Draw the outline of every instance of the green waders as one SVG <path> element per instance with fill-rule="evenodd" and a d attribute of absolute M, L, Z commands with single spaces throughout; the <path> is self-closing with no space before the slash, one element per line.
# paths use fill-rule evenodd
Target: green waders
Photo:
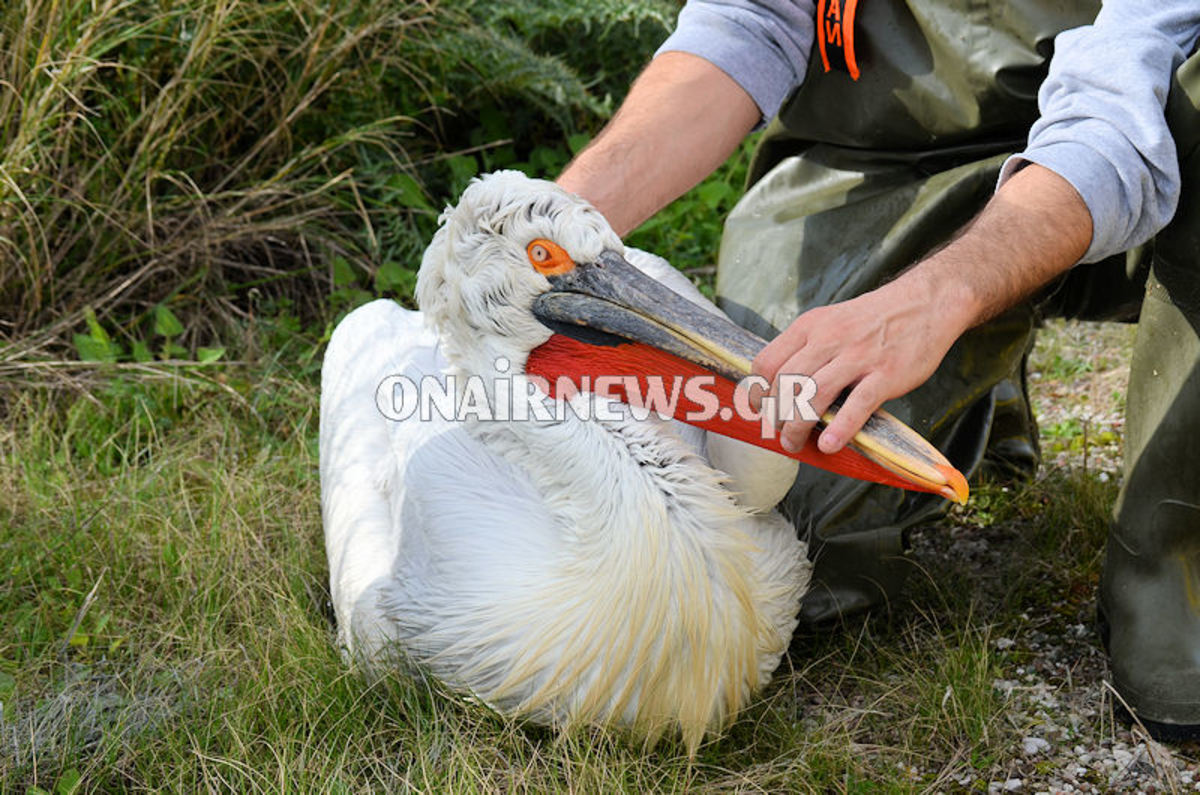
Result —
<path fill-rule="evenodd" d="M 1183 193 L 1174 219 L 1153 241 L 1151 258 L 1153 267 L 1141 312 L 1132 363 L 1126 414 L 1124 481 L 1114 514 L 1101 584 L 1100 607 L 1102 629 L 1110 655 L 1114 686 L 1129 706 L 1157 736 L 1170 739 L 1181 724 L 1194 730 L 1200 722 L 1200 55 L 1194 55 L 1177 72 L 1166 110 L 1182 165 Z"/>
<path fill-rule="evenodd" d="M 980 210 L 992 193 L 1003 160 L 1023 148 L 1057 32 L 1092 20 L 1100 5 L 1094 0 L 1054 3 L 868 0 L 858 8 L 854 28 L 860 78 L 825 69 L 815 53 L 804 82 L 769 127 L 751 168 L 751 187 L 726 222 L 716 282 L 720 304 L 737 321 L 768 339 L 809 308 L 851 298 L 878 286 L 947 240 Z M 1129 466 L 1106 570 L 1103 604 L 1110 619 L 1116 681 L 1138 690 L 1133 657 L 1123 670 L 1119 655 L 1148 643 L 1128 626 L 1154 626 L 1133 614 L 1128 592 L 1152 594 L 1141 575 L 1125 574 L 1126 556 L 1154 569 L 1171 557 L 1192 579 L 1178 579 L 1189 601 L 1179 604 L 1193 627 L 1185 644 L 1194 701 L 1184 717 L 1156 711 L 1167 722 L 1200 722 L 1200 507 L 1200 375 L 1196 317 L 1178 296 L 1187 294 L 1200 306 L 1200 154 L 1194 154 L 1200 79 L 1195 57 L 1178 72 L 1189 93 L 1175 86 L 1169 117 L 1187 165 L 1186 198 L 1176 219 L 1152 246 L 1075 269 L 1037 298 L 964 335 L 925 385 L 886 407 L 929 439 L 966 473 L 977 471 L 990 447 L 1007 454 L 1019 469 L 1037 466 L 1036 433 L 1024 391 L 1024 360 L 1033 343 L 1035 324 L 1041 316 L 1133 320 L 1142 304 L 1149 261 L 1159 273 L 1144 306 L 1129 402 Z M 808 539 L 815 563 L 814 583 L 801 608 L 802 620 L 813 623 L 884 602 L 897 594 L 912 566 L 904 557 L 906 529 L 945 512 L 941 499 L 851 480 L 804 467 L 783 506 Z M 1158 537 L 1194 538 L 1191 558 Z M 1169 257 L 1176 287 L 1163 275 Z"/>

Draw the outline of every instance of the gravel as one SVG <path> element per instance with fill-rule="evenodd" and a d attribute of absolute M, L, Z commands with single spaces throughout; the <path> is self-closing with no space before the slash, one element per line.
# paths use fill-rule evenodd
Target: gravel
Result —
<path fill-rule="evenodd" d="M 1007 702 L 1006 718 L 1017 739 L 1011 753 L 988 769 L 966 770 L 950 790 L 1034 793 L 1182 792 L 1200 790 L 1200 742 L 1166 745 L 1156 742 L 1139 726 L 1128 727 L 1116 715 L 1119 699 L 1111 687 L 1107 660 L 1090 620 L 1094 614 L 1094 582 L 1085 595 L 1031 608 L 991 642 L 1007 678 L 994 680 L 993 687 Z M 1045 331 L 1030 364 L 1030 394 L 1042 428 L 1043 472 L 1055 468 L 1084 469 L 1102 479 L 1119 479 L 1125 387 L 1134 328 L 1115 324 L 1055 322 Z M 914 555 L 928 568 L 946 564 L 986 577 L 997 577 L 1020 529 L 951 527 L 943 525 L 914 532 Z M 1002 593 L 1003 582 L 990 586 Z"/>
<path fill-rule="evenodd" d="M 977 790 L 985 783 L 987 792 L 1058 793 L 1159 792 L 1200 791 L 1200 764 L 1197 760 L 1198 745 L 1167 746 L 1154 741 L 1139 727 L 1127 727 L 1115 717 L 1116 698 L 1108 682 L 1108 662 L 1091 627 L 1078 623 L 1054 630 L 1047 615 L 1023 616 L 1028 630 L 1014 637 L 996 638 L 991 645 L 1008 660 L 1021 659 L 1020 665 L 1001 665 L 1012 677 L 994 680 L 992 688 L 1006 700 L 1005 718 L 1017 739 L 1011 753 L 989 768 L 963 770 L 950 791 Z"/>
<path fill-rule="evenodd" d="M 1091 622 L 1095 603 L 1093 589 L 1081 597 L 1047 601 L 1014 616 L 1000 617 L 1006 632 L 989 640 L 1002 677 L 994 680 L 991 687 L 1006 701 L 1004 719 L 1014 739 L 1012 750 L 989 768 L 964 770 L 948 791 L 973 791 L 1039 793 L 1174 792 L 1200 791 L 1200 743 L 1167 746 L 1153 741 L 1140 726 L 1128 727 L 1116 716 L 1118 700 L 1110 685 L 1107 659 Z M 927 571 L 949 566 L 975 575 L 978 596 L 985 600 L 1004 593 L 1004 556 L 1011 554 L 1022 529 L 935 526 L 917 529 L 913 536 L 913 554 Z"/>

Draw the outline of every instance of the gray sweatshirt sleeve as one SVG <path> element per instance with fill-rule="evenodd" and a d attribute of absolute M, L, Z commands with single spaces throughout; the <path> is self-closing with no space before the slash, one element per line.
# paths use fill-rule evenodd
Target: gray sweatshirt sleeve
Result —
<path fill-rule="evenodd" d="M 1073 185 L 1090 209 L 1094 230 L 1091 245 L 1080 262 L 1094 262 L 1146 241 L 1170 221 L 1179 199 L 1180 179 L 1175 146 L 1162 112 L 1173 74 L 1195 42 L 1200 31 L 1200 4 L 1192 0 L 1107 0 L 1094 24 L 1062 32 L 1057 38 L 1050 71 L 1039 92 L 1040 118 L 1031 129 L 1026 150 L 1006 162 L 1001 172 L 1000 185 L 1027 161 L 1053 170 Z"/>
<path fill-rule="evenodd" d="M 677 28 L 656 52 L 683 51 L 702 57 L 715 65 L 736 81 L 756 102 L 765 121 L 774 116 L 791 90 L 801 82 L 805 73 L 814 38 L 815 3 L 811 0 L 732 0 L 728 3 L 709 0 L 690 0 L 679 14 Z"/>

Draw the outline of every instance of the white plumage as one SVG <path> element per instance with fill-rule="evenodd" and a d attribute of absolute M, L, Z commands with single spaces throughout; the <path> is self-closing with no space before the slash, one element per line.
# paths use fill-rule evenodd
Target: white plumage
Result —
<path fill-rule="evenodd" d="M 474 182 L 448 212 L 422 263 L 418 289 L 420 314 L 380 300 L 354 311 L 334 330 L 322 374 L 320 453 L 323 514 L 334 604 L 341 641 L 351 653 L 376 665 L 415 664 L 505 713 L 561 727 L 582 723 L 621 724 L 648 738 L 677 729 L 693 751 L 706 732 L 719 730 L 768 679 L 786 649 L 809 573 L 804 546 L 786 521 L 771 509 L 795 475 L 796 462 L 668 420 L 636 420 L 622 403 L 607 407 L 621 418 L 511 422 L 387 420 L 376 408 L 376 388 L 386 376 L 500 375 L 494 362 L 502 355 L 519 373 L 531 352 L 552 334 L 530 312 L 532 301 L 550 285 L 529 262 L 525 248 L 533 239 L 552 239 L 579 263 L 612 248 L 689 299 L 716 311 L 687 280 L 662 260 L 624 247 L 595 209 L 553 185 L 506 171 Z M 730 488 L 753 483 L 745 502 Z M 572 401 L 609 401 L 583 392 Z M 710 458 L 733 472 L 716 471 Z"/>

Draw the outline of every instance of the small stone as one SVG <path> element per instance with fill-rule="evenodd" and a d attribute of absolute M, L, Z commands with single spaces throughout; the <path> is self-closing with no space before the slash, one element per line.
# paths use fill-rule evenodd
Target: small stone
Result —
<path fill-rule="evenodd" d="M 998 651 L 1005 651 L 1011 648 L 1015 645 L 1015 641 L 1011 638 L 1003 637 L 998 639 L 993 643 Z"/>
<path fill-rule="evenodd" d="M 1016 680 L 997 679 L 992 682 L 992 687 L 1003 695 L 1008 696 L 1012 695 L 1013 691 L 1020 685 Z"/>
<path fill-rule="evenodd" d="M 1020 790 L 1023 785 L 1023 780 L 1019 778 L 1012 778 L 1005 781 L 1003 787 L 1004 791 L 1012 792 Z"/>
<path fill-rule="evenodd" d="M 1022 739 L 1022 750 L 1025 755 L 1035 755 L 1050 750 L 1050 743 L 1043 738 L 1030 736 Z"/>

